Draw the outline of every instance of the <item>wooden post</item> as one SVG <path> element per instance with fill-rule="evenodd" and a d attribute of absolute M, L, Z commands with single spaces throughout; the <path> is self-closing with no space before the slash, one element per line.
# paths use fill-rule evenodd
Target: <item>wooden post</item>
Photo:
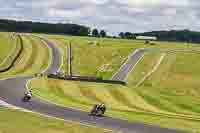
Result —
<path fill-rule="evenodd" d="M 69 66 L 68 65 L 69 69 L 69 76 L 73 77 L 72 76 L 72 51 L 71 40 L 69 43 L 68 56 L 68 62 L 69 60 L 68 64 Z"/>

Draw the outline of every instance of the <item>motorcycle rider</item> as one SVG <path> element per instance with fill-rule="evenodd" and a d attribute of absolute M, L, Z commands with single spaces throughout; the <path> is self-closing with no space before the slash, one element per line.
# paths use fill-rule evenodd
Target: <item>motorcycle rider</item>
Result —
<path fill-rule="evenodd" d="M 95 104 L 93 107 L 93 108 L 90 114 L 93 115 L 98 115 L 98 114 L 99 111 L 103 112 L 101 113 L 103 114 L 99 114 L 99 115 L 103 115 L 105 113 L 106 109 L 106 108 L 105 104 Z"/>
<path fill-rule="evenodd" d="M 102 110 L 103 114 L 105 113 L 106 109 L 106 107 L 104 103 L 100 105 L 100 109 Z"/>
<path fill-rule="evenodd" d="M 29 98 L 30 100 L 32 97 L 32 92 L 33 91 L 29 90 L 25 93 L 25 96 Z"/>

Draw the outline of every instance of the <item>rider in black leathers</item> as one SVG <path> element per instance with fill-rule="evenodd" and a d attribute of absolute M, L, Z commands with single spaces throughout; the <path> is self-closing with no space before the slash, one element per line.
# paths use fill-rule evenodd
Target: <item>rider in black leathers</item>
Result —
<path fill-rule="evenodd" d="M 98 104 L 94 105 L 94 106 L 90 114 L 92 115 L 96 115 L 101 116 L 105 113 L 106 109 L 106 108 L 105 104 L 99 104 L 101 105 Z M 100 115 L 99 112 L 99 111 L 101 111 Z"/>
<path fill-rule="evenodd" d="M 24 102 L 28 102 L 32 97 L 32 91 L 30 90 L 26 92 L 24 98 L 23 97 Z"/>

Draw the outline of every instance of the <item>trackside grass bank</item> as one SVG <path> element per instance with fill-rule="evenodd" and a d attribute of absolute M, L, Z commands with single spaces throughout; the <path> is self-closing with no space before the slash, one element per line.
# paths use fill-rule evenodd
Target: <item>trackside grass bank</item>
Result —
<path fill-rule="evenodd" d="M 145 88 L 139 91 L 141 96 L 142 96 L 147 100 L 149 100 L 152 105 L 157 106 L 161 109 L 163 110 L 167 110 L 171 112 L 190 114 L 194 114 L 198 116 L 200 115 L 200 106 L 199 101 L 200 91 L 199 86 L 200 88 L 199 79 L 200 79 L 199 72 L 199 67 L 200 65 L 197 60 L 199 59 L 200 55 L 200 54 L 188 53 L 179 53 L 175 54 L 170 54 L 166 57 L 158 70 L 150 77 L 145 81 L 141 87 Z"/>
<path fill-rule="evenodd" d="M 45 133 L 89 133 L 89 132 L 94 133 L 114 133 L 114 132 L 102 129 L 91 127 L 89 127 L 75 123 L 71 122 L 65 122 L 61 120 L 57 120 L 52 118 L 49 118 L 34 114 L 30 113 L 22 112 L 16 110 L 2 109 L 0 107 L 0 116 L 1 114 L 0 121 L 0 133 Z"/>
<path fill-rule="evenodd" d="M 135 67 L 132 72 L 130 72 L 128 80 L 128 86 L 132 86 L 131 87 L 135 86 L 150 72 L 153 68 L 159 59 L 161 55 L 161 53 L 159 52 L 149 52 L 151 53 L 146 53 L 144 56 L 138 63 Z"/>
<path fill-rule="evenodd" d="M 0 33 L 0 51 L 1 49 L 0 56 L 0 70 L 3 70 L 9 67 L 13 61 L 16 57 L 19 52 L 21 47 L 19 39 L 17 36 L 11 33 Z"/>
<path fill-rule="evenodd" d="M 6 56 L 8 56 L 11 51 L 12 51 L 12 47 L 15 46 L 15 42 L 13 41 L 12 43 L 11 34 L 7 33 L 1 33 L 0 31 L 0 50 L 1 48 L 0 57 L 0 62 L 2 62 Z"/>
<path fill-rule="evenodd" d="M 35 95 L 51 101 L 52 102 L 59 104 L 63 106 L 71 107 L 80 109 L 89 112 L 93 105 L 97 103 L 104 103 L 108 106 L 108 110 L 107 115 L 114 117 L 125 119 L 132 121 L 143 122 L 149 124 L 153 124 L 158 125 L 163 127 L 174 128 L 192 131 L 200 131 L 199 127 L 200 117 L 196 114 L 186 114 L 182 112 L 178 113 L 172 112 L 166 109 L 160 108 L 162 106 L 152 104 L 151 99 L 147 99 L 142 93 L 142 89 L 146 88 L 138 88 L 136 89 L 123 86 L 103 84 L 87 83 L 78 82 L 62 81 L 56 80 L 38 79 L 34 79 L 29 85 L 34 94 Z"/>
<path fill-rule="evenodd" d="M 31 75 L 44 71 L 48 66 L 50 62 L 50 53 L 49 49 L 45 44 L 45 43 L 37 38 L 36 38 L 29 36 L 22 36 L 23 42 L 23 50 L 21 54 L 12 68 L 8 71 L 0 74 L 0 77 L 3 78 L 8 77 L 12 77 L 18 75 L 24 76 L 27 75 Z"/>

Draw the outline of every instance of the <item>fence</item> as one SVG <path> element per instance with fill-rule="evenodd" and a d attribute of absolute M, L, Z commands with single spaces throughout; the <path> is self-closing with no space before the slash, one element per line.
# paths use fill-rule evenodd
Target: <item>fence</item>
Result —
<path fill-rule="evenodd" d="M 109 80 L 105 80 L 101 78 L 97 77 L 80 76 L 69 76 L 61 77 L 57 75 L 53 74 L 48 75 L 48 78 L 57 79 L 65 80 L 78 81 L 93 82 L 98 83 L 102 83 L 117 84 L 126 85 L 126 82 L 121 81 Z"/>

